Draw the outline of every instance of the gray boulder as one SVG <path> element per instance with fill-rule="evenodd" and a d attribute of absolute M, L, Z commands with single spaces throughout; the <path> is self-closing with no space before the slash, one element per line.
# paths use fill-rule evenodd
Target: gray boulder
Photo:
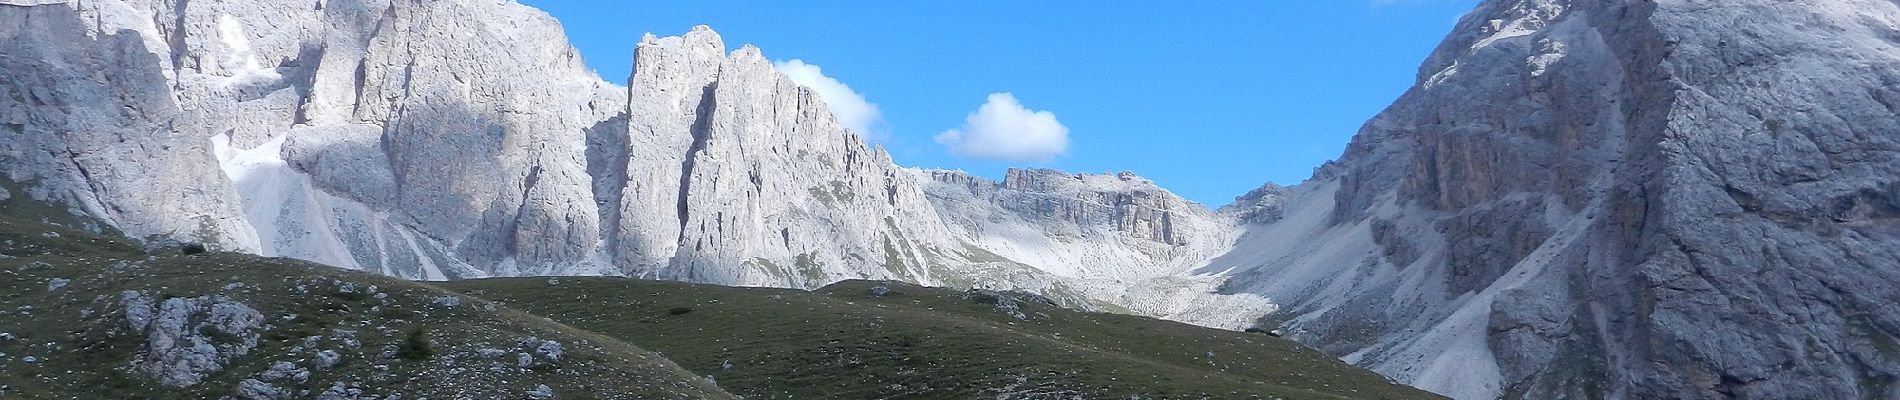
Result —
<path fill-rule="evenodd" d="M 149 297 L 133 292 L 127 292 L 131 299 L 125 300 L 127 321 L 135 331 L 143 333 L 144 339 L 131 364 L 131 370 L 164 386 L 183 387 L 195 385 L 221 370 L 232 361 L 249 353 L 256 345 L 262 330 L 263 315 L 246 305 L 218 296 L 167 299 L 154 308 L 149 306 Z"/>
<path fill-rule="evenodd" d="M 288 390 L 277 387 L 263 382 L 256 379 L 247 379 L 240 382 L 237 386 L 235 396 L 240 399 L 251 400 L 277 400 L 293 398 L 293 393 Z"/>

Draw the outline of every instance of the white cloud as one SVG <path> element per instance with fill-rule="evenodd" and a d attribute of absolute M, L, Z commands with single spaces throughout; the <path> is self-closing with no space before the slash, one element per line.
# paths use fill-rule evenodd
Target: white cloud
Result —
<path fill-rule="evenodd" d="M 824 102 L 841 125 L 867 138 L 876 139 L 883 134 L 882 129 L 877 129 L 883 120 L 877 105 L 867 102 L 864 97 L 836 79 L 824 75 L 820 66 L 806 63 L 798 59 L 774 62 L 775 69 L 798 85 L 812 89 Z"/>
<path fill-rule="evenodd" d="M 955 155 L 1010 161 L 1043 161 L 1065 153 L 1069 145 L 1068 129 L 1059 122 L 1052 112 L 1026 109 L 1010 92 L 990 94 L 985 104 L 967 117 L 962 127 L 944 132 L 934 138 Z"/>

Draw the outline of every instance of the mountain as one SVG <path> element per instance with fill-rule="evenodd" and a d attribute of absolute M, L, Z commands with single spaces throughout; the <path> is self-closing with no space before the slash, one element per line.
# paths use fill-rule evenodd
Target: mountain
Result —
<path fill-rule="evenodd" d="M 57 200 L 134 237 L 173 237 L 205 242 L 218 248 L 303 259 L 406 277 L 440 279 L 548 269 L 547 263 L 577 259 L 575 245 L 595 227 L 577 224 L 593 211 L 590 200 L 573 205 L 573 190 L 585 187 L 584 140 L 589 130 L 618 114 L 625 95 L 588 73 L 549 17 L 516 4 L 501 2 L 243 2 L 217 3 L 105 1 L 5 7 L 4 61 L 14 74 L 0 84 L 8 117 L 7 175 L 35 199 Z M 575 273 L 601 267 L 575 262 Z"/>
<path fill-rule="evenodd" d="M 0 201 L 28 203 L 34 217 L 158 243 L 174 240 L 423 280 L 552 275 L 601 275 L 807 289 L 858 279 L 1031 292 L 1064 306 L 1153 316 L 1223 329 L 1266 328 L 1402 382 L 1456 398 L 1900 398 L 1900 180 L 1900 85 L 1900 4 L 1876 0 L 1732 1 L 1486 0 L 1465 16 L 1420 68 L 1416 85 L 1361 129 L 1342 156 L 1296 186 L 1265 185 L 1217 209 L 1186 201 L 1138 176 L 1017 169 L 999 182 L 959 172 L 898 167 L 888 153 L 838 124 L 819 97 L 778 74 L 757 47 L 730 49 L 710 28 L 640 40 L 627 87 L 610 84 L 586 69 L 552 17 L 502 0 L 335 0 L 312 3 L 15 1 L 0 8 L 0 168 Z"/>
<path fill-rule="evenodd" d="M 1132 173 L 1100 174 L 1073 174 L 1047 169 L 1010 169 L 1001 183 L 957 171 L 913 170 L 924 183 L 924 192 L 971 259 L 1054 276 L 1058 282 L 1100 305 L 1126 311 L 1156 307 L 1182 298 L 1175 296 L 1140 298 L 1129 296 L 1129 287 L 1189 281 L 1184 287 L 1212 289 L 1213 281 L 1181 278 L 1180 274 L 1228 250 L 1239 232 L 1237 225 L 1213 211 L 1179 197 Z M 1019 278 L 997 279 L 1002 272 L 975 275 L 951 283 L 959 286 L 980 285 L 990 281 L 1024 281 Z"/>
<path fill-rule="evenodd" d="M 1284 339 L 1124 315 L 1082 312 L 1058 307 L 1049 299 L 1019 292 L 935 289 L 887 282 L 851 281 L 815 291 L 724 287 L 618 278 L 513 278 L 431 283 L 413 282 L 286 259 L 231 253 L 182 254 L 168 245 L 142 249 L 134 241 L 13 217 L 32 214 L 10 201 L 0 205 L 0 305 L 0 393 L 8 398 L 234 398 L 240 399 L 557 398 L 710 399 L 745 398 L 1089 398 L 1270 397 L 1293 399 L 1360 399 L 1437 398 Z"/>
<path fill-rule="evenodd" d="M 1900 296 L 1900 105 L 1900 4 L 1887 1 L 1625 1 L 1495 0 L 1479 4 L 1421 67 L 1417 85 L 1363 127 L 1342 157 L 1299 186 L 1266 189 L 1240 201 L 1247 210 L 1263 205 L 1281 217 L 1249 224 L 1235 248 L 1196 271 L 1227 276 L 1220 293 L 1273 304 L 1259 323 L 1288 330 L 1292 337 L 1410 384 L 1457 398 L 1900 398 Z"/>
<path fill-rule="evenodd" d="M 405 278 L 433 280 L 524 275 L 620 275 L 732 285 L 812 288 L 847 279 L 889 279 L 925 284 L 1029 289 L 1087 308 L 1111 307 L 1126 281 L 1170 275 L 1220 252 L 1235 230 L 1211 212 L 1134 176 L 1073 176 L 1052 171 L 1022 171 L 998 190 L 945 191 L 937 173 L 897 167 L 886 152 L 839 125 L 815 93 L 779 74 L 756 47 L 728 51 L 720 35 L 703 26 L 677 37 L 641 37 L 627 88 L 608 83 L 586 69 L 552 17 L 507 1 L 342 1 L 308 4 L 77 2 L 1 8 L 16 23 L 3 35 L 8 71 L 22 71 L 0 82 L 0 107 L 9 110 L 3 159 L 11 186 L 34 199 L 64 204 L 132 237 L 200 241 L 218 249 L 296 258 Z M 942 212 L 998 213 L 995 221 Z"/>

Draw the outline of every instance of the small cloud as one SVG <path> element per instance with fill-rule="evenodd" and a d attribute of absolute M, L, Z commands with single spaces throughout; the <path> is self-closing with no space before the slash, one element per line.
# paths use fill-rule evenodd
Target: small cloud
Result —
<path fill-rule="evenodd" d="M 798 59 L 774 62 L 775 69 L 798 85 L 811 89 L 822 99 L 841 125 L 865 137 L 875 139 L 883 134 L 882 129 L 876 129 L 883 121 L 877 105 L 870 103 L 859 93 L 837 80 L 822 73 L 821 67 L 806 63 Z"/>
<path fill-rule="evenodd" d="M 1010 92 L 989 94 L 985 104 L 967 117 L 962 127 L 944 132 L 935 137 L 935 141 L 947 147 L 951 153 L 961 156 L 1010 161 L 1043 161 L 1065 153 L 1069 144 L 1068 129 L 1059 122 L 1052 112 L 1026 109 Z"/>

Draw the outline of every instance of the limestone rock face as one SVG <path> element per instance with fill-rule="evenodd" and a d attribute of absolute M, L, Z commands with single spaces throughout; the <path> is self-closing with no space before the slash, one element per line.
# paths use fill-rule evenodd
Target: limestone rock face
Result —
<path fill-rule="evenodd" d="M 718 34 L 700 26 L 682 37 L 646 38 L 639 45 L 629 91 L 631 100 L 625 132 L 630 143 L 625 164 L 625 186 L 618 188 L 618 221 L 607 224 L 615 227 L 615 262 L 626 274 L 736 285 L 812 287 L 852 278 L 924 280 L 949 262 L 925 258 L 928 250 L 942 247 L 948 236 L 913 179 L 892 163 L 887 153 L 839 125 L 815 93 L 778 74 L 758 49 L 748 46 L 728 54 Z"/>
<path fill-rule="evenodd" d="M 1078 225 L 1101 221 L 1123 235 L 1163 246 L 1179 246 L 1188 244 L 1188 239 L 1177 234 L 1174 225 L 1174 213 L 1200 212 L 1195 216 L 1205 220 L 1210 219 L 1203 208 L 1190 208 L 1179 198 L 1128 172 L 1113 175 L 1113 180 L 1101 175 L 1072 175 L 1059 171 L 1010 169 L 1001 187 L 1018 192 L 1047 194 L 1041 199 L 1019 199 L 1004 207 L 1016 210 L 1044 224 L 1059 222 Z M 1133 189 L 1121 189 L 1130 186 L 1138 187 Z"/>
<path fill-rule="evenodd" d="M 1289 189 L 1280 185 L 1272 183 L 1268 183 L 1241 196 L 1235 198 L 1234 202 L 1220 208 L 1219 212 L 1246 223 L 1266 224 L 1276 222 L 1285 216 L 1285 197 L 1289 194 Z"/>
<path fill-rule="evenodd" d="M 510 2 L 452 1 L 393 4 L 368 40 L 359 63 L 335 65 L 361 74 L 355 104 L 342 122 L 383 126 L 381 145 L 397 188 L 389 204 L 367 204 L 378 211 L 400 214 L 425 236 L 442 239 L 456 258 L 481 270 L 495 274 L 550 273 L 562 269 L 587 268 L 600 231 L 585 158 L 587 130 L 623 112 L 621 92 L 589 72 L 550 16 Z M 353 186 L 325 188 L 359 201 L 376 196 Z M 332 172 L 319 170 L 314 177 Z"/>
<path fill-rule="evenodd" d="M 1460 398 L 1883 398 L 1900 396 L 1900 356 L 1891 345 L 1900 331 L 1900 309 L 1893 297 L 1900 278 L 1900 221 L 1893 200 L 1900 169 L 1900 85 L 1900 5 L 1882 1 L 1616 1 L 1488 0 L 1466 17 L 1422 68 L 1417 86 L 1364 127 L 1332 172 L 1286 190 L 1281 220 L 1250 225 L 1236 249 L 1197 271 L 1225 276 L 1224 298 L 1271 303 L 1258 323 L 1289 329 L 1293 337 L 1413 385 Z"/>
<path fill-rule="evenodd" d="M 1075 174 L 1045 169 L 1010 169 L 1001 183 L 955 171 L 923 170 L 917 172 L 930 182 L 926 191 L 939 213 L 967 243 L 1008 259 L 1060 275 L 1095 282 L 1086 290 L 1101 294 L 1123 290 L 1129 283 L 1162 276 L 1170 276 L 1207 260 L 1230 246 L 1238 227 L 1205 207 L 1183 199 L 1132 173 L 1104 174 Z"/>
<path fill-rule="evenodd" d="M 1234 219 L 1179 197 L 1132 173 L 1076 174 L 1044 169 L 1011 169 L 1000 183 L 958 171 L 913 170 L 926 184 L 925 192 L 969 260 L 980 267 L 961 271 L 970 286 L 1012 286 L 1036 290 L 1067 305 L 1087 308 L 1105 306 L 1140 314 L 1184 320 L 1214 326 L 1239 327 L 1271 304 L 1253 299 L 1205 296 L 1223 279 L 1217 274 L 1189 273 L 1231 249 L 1242 228 Z M 1045 287 L 1031 283 L 1054 281 Z"/>
<path fill-rule="evenodd" d="M 600 230 L 590 190 L 586 139 L 595 126 L 624 113 L 624 92 L 589 73 L 548 15 L 508 1 L 390 2 L 339 0 L 310 3 L 264 2 L 76 2 L 0 8 L 0 16 L 21 22 L 7 25 L 5 64 L 12 73 L 1 82 L 0 106 L 9 110 L 7 161 L 9 180 L 26 183 L 32 198 L 70 205 L 132 236 L 188 237 L 230 249 L 301 258 L 420 279 L 532 273 L 584 273 L 605 268 L 593 252 Z"/>
<path fill-rule="evenodd" d="M 299 258 L 415 279 L 524 275 L 625 275 L 726 284 L 807 288 L 859 278 L 1030 292 L 1065 305 L 1119 309 L 1223 328 L 1268 327 L 1399 380 L 1458 398 L 1900 398 L 1900 156 L 1900 5 L 1890 1 L 1487 0 L 1465 17 L 1421 69 L 1415 87 L 1363 127 L 1343 156 L 1297 186 L 1264 185 L 1215 212 L 1133 176 L 1014 169 L 999 182 L 958 172 L 899 168 L 886 152 L 839 125 L 817 96 L 776 73 L 759 48 L 730 49 L 703 26 L 678 37 L 641 37 L 627 88 L 608 83 L 589 71 L 547 14 L 504 0 L 370 0 L 193 2 L 0 0 L 0 200 L 56 204 L 134 238 L 208 243 L 222 249 Z M 165 308 L 197 316 L 218 307 L 128 302 L 128 325 L 149 327 Z M 214 351 L 158 352 L 158 360 L 222 358 Z"/>
<path fill-rule="evenodd" d="M 893 279 L 919 283 L 1044 291 L 1073 304 L 1093 304 L 1072 282 L 1093 276 L 1058 276 L 995 254 L 938 215 L 917 172 L 896 167 L 887 153 L 839 125 L 818 97 L 777 73 L 756 47 L 729 51 L 716 32 L 701 26 L 680 37 L 642 37 L 628 88 L 606 83 L 586 68 L 550 16 L 509 1 L 158 2 L 48 2 L 2 7 L 1 66 L 18 73 L 0 77 L 6 175 L 22 196 L 68 207 L 133 236 L 206 242 L 227 249 L 298 258 L 419 280 L 521 275 L 627 275 L 737 285 L 814 287 L 845 279 Z M 1193 238 L 1177 238 L 1161 200 L 1131 199 L 1105 214 L 1074 218 L 1111 218 L 1152 252 L 1166 252 Z"/>
<path fill-rule="evenodd" d="M 227 181 L 221 178 L 204 137 L 208 135 L 171 92 L 168 77 L 160 66 L 167 63 L 166 56 L 147 51 L 148 41 L 137 31 L 91 29 L 92 13 L 60 5 L 0 7 L 0 62 L 7 72 L 0 79 L 0 160 L 6 180 L 24 184 L 18 196 L 68 206 L 77 214 L 97 216 L 132 237 L 169 236 L 201 239 L 244 235 L 249 229 L 237 215 L 237 203 Z M 233 240 L 226 246 L 237 249 L 254 249 L 256 244 Z"/>

